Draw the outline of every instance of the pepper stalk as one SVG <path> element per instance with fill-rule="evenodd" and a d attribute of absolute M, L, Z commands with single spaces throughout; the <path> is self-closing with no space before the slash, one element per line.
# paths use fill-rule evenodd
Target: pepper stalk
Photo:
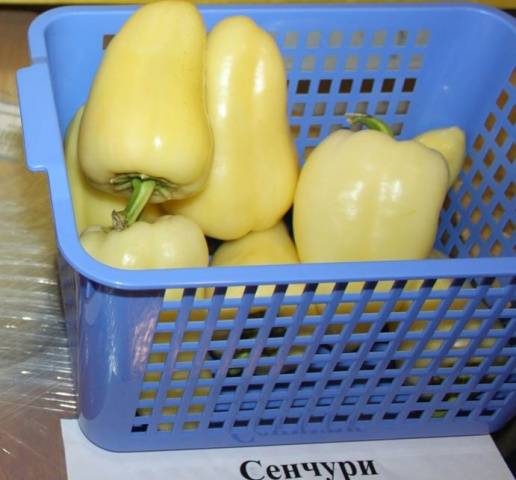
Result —
<path fill-rule="evenodd" d="M 351 125 L 363 125 L 367 127 L 372 130 L 376 130 L 387 134 L 392 137 L 394 137 L 394 133 L 390 127 L 386 123 L 381 120 L 377 118 L 367 114 L 356 113 L 352 113 L 345 116 Z"/>
<path fill-rule="evenodd" d="M 120 231 L 132 225 L 139 217 L 153 193 L 156 186 L 156 181 L 149 179 L 143 180 L 139 178 L 132 178 L 131 181 L 132 192 L 126 207 L 124 210 L 112 212 L 112 220 L 114 230 Z"/>

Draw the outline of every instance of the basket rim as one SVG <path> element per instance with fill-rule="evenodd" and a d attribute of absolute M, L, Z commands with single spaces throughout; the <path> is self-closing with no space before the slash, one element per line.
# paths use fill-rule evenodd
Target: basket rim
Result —
<path fill-rule="evenodd" d="M 391 2 L 350 4 L 320 3 L 315 4 L 293 3 L 279 3 L 272 5 L 263 3 L 259 4 L 202 4 L 196 5 L 201 12 L 225 12 L 229 14 L 233 14 L 249 12 L 260 13 L 268 12 L 272 7 L 277 12 L 285 9 L 290 13 L 310 11 L 314 13 L 356 11 L 367 11 L 373 8 L 377 11 L 391 12 L 400 10 L 421 12 L 426 11 L 446 11 L 452 10 L 472 11 L 479 14 L 489 15 L 504 23 L 516 33 L 516 19 L 502 10 L 492 6 L 468 1 L 459 3 L 447 2 L 440 3 L 422 2 L 404 2 Z M 41 61 L 47 57 L 47 51 L 45 43 L 45 30 L 54 22 L 72 15 L 85 15 L 89 14 L 106 15 L 130 14 L 142 5 L 136 4 L 128 4 L 126 5 L 67 5 L 55 7 L 45 11 L 36 17 L 29 26 L 28 33 L 29 52 L 32 62 Z"/>

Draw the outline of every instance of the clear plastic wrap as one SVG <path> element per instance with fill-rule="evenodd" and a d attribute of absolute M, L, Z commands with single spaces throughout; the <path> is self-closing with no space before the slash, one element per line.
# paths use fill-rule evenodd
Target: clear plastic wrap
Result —
<path fill-rule="evenodd" d="M 76 403 L 64 322 L 62 317 L 55 262 L 56 258 L 46 179 L 43 174 L 34 174 L 27 171 L 19 147 L 17 159 L 12 154 L 13 148 L 3 149 L 0 143 L 0 479 L 34 478 L 32 472 L 49 470 L 41 478 L 59 479 L 59 463 L 64 467 L 58 419 L 74 417 Z M 5 156 L 7 149 L 12 155 Z"/>
<path fill-rule="evenodd" d="M 21 11 L 2 11 L 0 15 L 0 31 L 3 42 L 0 48 L 0 479 L 19 480 L 36 478 L 58 480 L 66 478 L 59 420 L 75 416 L 76 403 L 64 322 L 61 310 L 59 291 L 57 283 L 55 247 L 46 176 L 29 172 L 25 166 L 21 141 L 20 119 L 16 103 L 15 70 L 26 63 L 26 28 L 35 14 Z"/>

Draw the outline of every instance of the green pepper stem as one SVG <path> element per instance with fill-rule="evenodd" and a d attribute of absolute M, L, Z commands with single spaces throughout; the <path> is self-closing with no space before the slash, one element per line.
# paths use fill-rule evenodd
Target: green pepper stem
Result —
<path fill-rule="evenodd" d="M 134 178 L 131 180 L 132 192 L 127 205 L 125 209 L 121 211 L 113 211 L 112 217 L 113 221 L 113 228 L 116 230 L 122 230 L 132 225 L 138 218 L 150 199 L 156 186 L 156 182 L 153 180 L 142 180 L 138 178 Z"/>
<path fill-rule="evenodd" d="M 379 131 L 387 134 L 392 137 L 394 137 L 394 134 L 392 130 L 386 123 L 379 119 L 375 117 L 366 114 L 356 113 L 352 113 L 345 116 L 351 125 L 355 125 L 358 124 L 363 125 L 370 129 Z"/>

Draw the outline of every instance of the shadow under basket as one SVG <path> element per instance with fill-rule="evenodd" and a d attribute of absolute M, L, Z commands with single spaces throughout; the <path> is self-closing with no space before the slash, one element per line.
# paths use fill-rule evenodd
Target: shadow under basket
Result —
<path fill-rule="evenodd" d="M 449 258 L 433 260 L 137 271 L 121 271 L 99 264 L 84 252 L 77 237 L 62 148 L 63 133 L 78 107 L 84 103 L 107 42 L 137 7 L 62 7 L 45 12 L 33 22 L 29 34 L 32 65 L 18 72 L 19 93 L 28 168 L 48 173 L 60 264 L 60 281 L 79 397 L 80 425 L 88 439 L 109 450 L 126 451 L 241 446 L 478 434 L 493 432 L 506 424 L 516 411 L 516 334 L 514 232 L 514 175 L 516 106 L 515 21 L 499 11 L 477 5 L 319 6 L 200 6 L 208 30 L 226 15 L 246 14 L 273 34 L 284 57 L 288 75 L 288 112 L 301 164 L 312 149 L 333 130 L 344 125 L 346 112 L 368 112 L 389 123 L 400 140 L 439 126 L 460 125 L 467 133 L 467 164 L 443 205 L 435 247 Z M 241 286 L 241 295 L 230 294 L 229 287 Z"/>

